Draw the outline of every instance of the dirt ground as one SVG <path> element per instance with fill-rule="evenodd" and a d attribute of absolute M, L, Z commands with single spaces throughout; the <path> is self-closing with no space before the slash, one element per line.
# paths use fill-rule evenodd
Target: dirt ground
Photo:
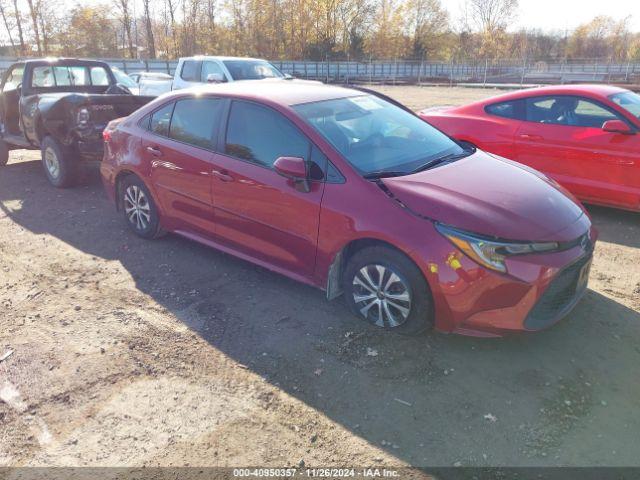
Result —
<path fill-rule="evenodd" d="M 563 322 L 543 333 L 502 339 L 478 339 L 439 334 L 410 339 L 381 333 L 350 316 L 341 300 L 327 302 L 322 292 L 174 235 L 150 242 L 135 238 L 106 199 L 95 173 L 84 186 L 60 191 L 48 186 L 34 152 L 16 151 L 0 174 L 0 358 L 12 351 L 0 364 L 0 466 L 167 466 L 171 465 L 224 466 L 360 466 L 372 464 L 430 466 L 640 465 L 640 381 L 640 214 L 590 207 L 600 235 L 587 296 Z M 495 94 L 495 90 L 423 87 L 385 87 L 381 90 L 415 108 L 465 102 Z"/>

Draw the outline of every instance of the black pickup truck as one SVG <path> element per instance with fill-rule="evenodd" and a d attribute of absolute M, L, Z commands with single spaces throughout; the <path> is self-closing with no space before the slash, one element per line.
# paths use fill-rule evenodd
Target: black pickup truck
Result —
<path fill-rule="evenodd" d="M 40 59 L 16 62 L 3 75 L 0 87 L 0 167 L 7 164 L 9 151 L 13 149 L 40 149 L 45 173 L 52 184 L 57 187 L 67 187 L 74 184 L 83 163 L 101 160 L 103 152 L 102 132 L 110 120 L 128 115 L 153 99 L 153 97 L 134 96 L 125 86 L 119 83 L 108 64 L 100 61 L 71 59 Z"/>

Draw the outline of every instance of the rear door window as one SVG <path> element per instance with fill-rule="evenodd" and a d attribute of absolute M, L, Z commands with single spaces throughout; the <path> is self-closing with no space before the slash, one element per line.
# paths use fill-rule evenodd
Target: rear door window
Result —
<path fill-rule="evenodd" d="M 173 101 L 167 105 L 159 109 L 152 113 L 149 124 L 149 130 L 154 133 L 160 135 L 164 136 L 168 136 L 169 132 L 169 128 L 171 120 L 171 116 L 173 111 L 174 105 Z"/>
<path fill-rule="evenodd" d="M 281 114 L 267 107 L 248 102 L 233 101 L 229 116 L 225 144 L 225 154 L 263 166 L 271 168 L 276 159 L 281 156 L 290 156 L 308 159 L 311 144 L 309 140 L 286 118 Z"/>
<path fill-rule="evenodd" d="M 219 126 L 224 103 L 221 99 L 209 98 L 191 98 L 177 101 L 173 113 L 170 124 L 169 133 L 169 137 L 175 140 L 195 146 L 208 149 L 213 149 Z"/>
<path fill-rule="evenodd" d="M 485 107 L 485 111 L 489 114 L 498 116 L 506 118 L 517 119 L 524 119 L 524 110 L 522 101 L 516 100 L 518 101 L 512 101 L 502 102 L 491 104 Z"/>
<path fill-rule="evenodd" d="M 199 73 L 201 62 L 193 60 L 186 60 L 183 65 L 181 72 L 181 78 L 186 81 L 191 81 L 195 82 L 199 81 L 199 77 L 200 77 Z"/>

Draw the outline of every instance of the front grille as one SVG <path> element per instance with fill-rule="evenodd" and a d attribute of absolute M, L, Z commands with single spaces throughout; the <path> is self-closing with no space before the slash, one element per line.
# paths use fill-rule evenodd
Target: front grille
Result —
<path fill-rule="evenodd" d="M 592 256 L 592 252 L 588 251 L 586 255 L 560 272 L 552 281 L 538 301 L 531 310 L 525 320 L 524 325 L 526 329 L 533 330 L 537 330 L 545 328 L 551 325 L 568 313 L 586 290 L 587 282 L 579 284 L 580 277 L 584 267 L 591 262 Z"/>

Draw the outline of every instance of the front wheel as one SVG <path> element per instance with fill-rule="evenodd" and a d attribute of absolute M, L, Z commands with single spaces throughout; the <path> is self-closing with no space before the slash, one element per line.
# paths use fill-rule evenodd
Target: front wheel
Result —
<path fill-rule="evenodd" d="M 50 183 L 57 188 L 66 188 L 71 186 L 77 181 L 79 167 L 78 163 L 78 159 L 72 148 L 61 144 L 52 137 L 48 136 L 42 140 L 41 145 L 42 161 L 45 173 Z"/>
<path fill-rule="evenodd" d="M 9 154 L 9 150 L 7 145 L 5 141 L 0 139 L 0 167 L 5 166 L 8 162 Z"/>
<path fill-rule="evenodd" d="M 393 249 L 382 246 L 376 246 L 363 249 L 355 253 L 349 260 L 344 271 L 343 286 L 346 302 L 355 315 L 378 327 L 407 335 L 416 335 L 430 329 L 433 324 L 433 303 L 429 288 L 420 270 L 408 257 Z"/>

